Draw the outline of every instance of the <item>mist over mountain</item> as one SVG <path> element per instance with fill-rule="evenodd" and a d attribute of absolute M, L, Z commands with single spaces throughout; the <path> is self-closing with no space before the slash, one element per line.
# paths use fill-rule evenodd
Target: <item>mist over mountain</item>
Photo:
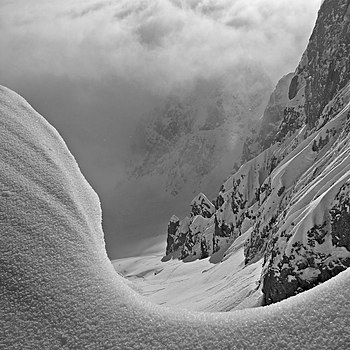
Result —
<path fill-rule="evenodd" d="M 133 154 L 131 147 L 137 125 L 146 118 L 152 119 L 153 110 L 175 91 L 194 89 L 198 81 L 212 81 L 231 74 L 242 62 L 251 61 L 259 66 L 273 82 L 294 68 L 305 45 L 315 19 L 319 4 L 318 0 L 298 2 L 257 0 L 252 2 L 219 0 L 213 1 L 99 1 L 95 0 L 81 1 L 35 1 L 13 0 L 0 3 L 0 45 L 7 48 L 0 51 L 0 77 L 1 83 L 19 92 L 54 125 L 58 128 L 78 160 L 82 170 L 99 194 L 104 208 L 109 206 L 109 196 L 117 184 L 127 176 L 127 167 Z M 106 238 L 109 247 L 115 231 L 106 230 Z M 105 220 L 124 219 L 112 214 Z M 137 187 L 146 186 L 140 182 Z"/>
<path fill-rule="evenodd" d="M 133 154 L 130 156 L 126 178 L 119 182 L 109 196 L 108 204 L 105 209 L 105 228 L 110 232 L 115 232 L 114 236 L 117 241 L 112 246 L 119 247 L 118 240 L 123 242 L 120 253 L 127 256 L 127 245 L 136 253 L 136 248 L 140 243 L 140 239 L 149 240 L 148 245 L 153 245 L 158 236 L 158 242 L 164 245 L 167 219 L 175 212 L 185 213 L 184 203 L 189 202 L 196 193 L 203 191 L 213 199 L 223 180 L 232 174 L 241 162 L 243 146 L 251 124 L 257 123 L 266 105 L 272 86 L 270 79 L 260 67 L 252 62 L 245 62 L 225 76 L 210 80 L 201 79 L 193 87 L 180 89 L 165 97 L 137 126 L 132 145 Z M 117 208 L 119 216 L 112 215 Z"/>

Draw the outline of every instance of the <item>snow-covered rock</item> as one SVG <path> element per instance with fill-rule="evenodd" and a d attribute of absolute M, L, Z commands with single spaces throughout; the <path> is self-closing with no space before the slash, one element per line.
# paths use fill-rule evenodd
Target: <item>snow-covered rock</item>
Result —
<path fill-rule="evenodd" d="M 213 203 L 202 193 L 200 193 L 193 199 L 190 205 L 191 205 L 191 214 L 192 216 L 196 215 L 200 215 L 204 217 L 209 218 L 212 216 L 215 211 L 215 207 Z"/>
<path fill-rule="evenodd" d="M 272 96 L 259 131 L 249 142 L 246 158 L 258 154 L 246 163 L 223 184 L 214 203 L 216 210 L 201 231 L 196 230 L 196 243 L 208 237 L 211 241 L 207 254 L 213 255 L 225 245 L 222 238 L 236 239 L 249 231 L 245 244 L 245 264 L 249 265 L 263 259 L 264 266 L 260 280 L 260 285 L 265 296 L 264 303 L 268 304 L 279 301 L 313 287 L 327 280 L 350 266 L 348 215 L 350 171 L 350 135 L 350 79 L 348 53 L 350 48 L 349 33 L 350 22 L 347 17 L 348 1 L 339 0 L 335 3 L 327 0 L 322 4 L 316 24 L 308 46 L 294 75 L 282 78 Z M 199 257 L 197 245 L 182 246 L 182 257 L 190 255 Z M 189 238 L 194 236 L 190 228 L 195 218 L 191 218 L 188 233 Z M 208 228 L 215 226 L 212 236 L 208 235 Z"/>
<path fill-rule="evenodd" d="M 231 313 L 197 313 L 160 307 L 146 300 L 128 286 L 125 279 L 116 273 L 106 255 L 101 224 L 101 212 L 98 197 L 83 177 L 74 159 L 56 130 L 52 127 L 21 98 L 10 90 L 0 87 L 0 190 L 1 194 L 0 209 L 0 348 L 9 350 L 26 349 L 183 349 L 270 349 L 275 347 L 287 349 L 347 349 L 350 342 L 350 272 L 346 271 L 312 290 L 278 304 L 253 310 L 244 310 Z"/>

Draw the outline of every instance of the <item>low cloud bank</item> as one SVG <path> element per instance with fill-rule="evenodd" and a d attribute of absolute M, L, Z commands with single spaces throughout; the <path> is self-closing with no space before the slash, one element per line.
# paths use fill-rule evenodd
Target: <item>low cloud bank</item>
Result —
<path fill-rule="evenodd" d="M 305 46 L 315 19 L 320 0 L 297 0 L 292 2 L 285 0 L 253 0 L 248 2 L 244 0 L 166 0 L 72 1 L 65 2 L 54 0 L 49 2 L 41 0 L 34 3 L 22 0 L 12 0 L 0 5 L 1 34 L 0 43 L 5 47 L 0 56 L 1 68 L 12 66 L 12 75 L 30 72 L 37 75 L 47 73 L 57 76 L 68 75 L 74 79 L 87 77 L 91 79 L 103 79 L 111 76 L 132 81 L 157 93 L 166 92 L 175 85 L 185 83 L 199 77 L 204 78 L 215 76 L 229 69 L 237 63 L 248 58 L 260 62 L 270 76 L 275 80 L 288 71 L 294 69 Z"/>

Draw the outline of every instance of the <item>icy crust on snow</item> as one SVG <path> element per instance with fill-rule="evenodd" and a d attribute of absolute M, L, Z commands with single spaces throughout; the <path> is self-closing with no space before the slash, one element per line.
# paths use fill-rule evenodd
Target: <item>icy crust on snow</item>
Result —
<path fill-rule="evenodd" d="M 269 307 L 226 314 L 219 313 L 209 314 L 165 309 L 149 302 L 128 287 L 123 278 L 116 274 L 105 253 L 99 200 L 80 172 L 76 163 L 58 133 L 20 97 L 7 89 L 0 87 L 1 155 L 0 180 L 1 188 L 0 255 L 0 348 L 5 349 L 226 349 L 297 349 L 348 349 L 350 342 L 350 271 L 345 271 L 333 279 L 314 289 L 283 302 Z"/>

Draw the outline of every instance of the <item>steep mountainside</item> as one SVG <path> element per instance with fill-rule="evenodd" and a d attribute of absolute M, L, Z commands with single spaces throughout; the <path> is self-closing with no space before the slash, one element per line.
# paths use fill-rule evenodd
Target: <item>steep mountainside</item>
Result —
<path fill-rule="evenodd" d="M 196 199 L 190 217 L 183 220 L 173 217 L 169 224 L 167 254 L 184 259 L 206 258 L 225 248 L 228 239 L 234 239 L 247 233 L 244 251 L 246 266 L 259 261 L 264 265 L 258 287 L 264 292 L 264 304 L 274 303 L 308 289 L 327 280 L 350 266 L 350 233 L 349 229 L 350 211 L 350 91 L 349 50 L 350 2 L 346 0 L 325 0 L 320 9 L 318 18 L 308 46 L 293 76 L 287 76 L 283 78 L 272 96 L 263 121 L 256 134 L 245 146 L 245 159 L 252 158 L 224 183 L 216 199 L 211 202 L 202 195 Z"/>

